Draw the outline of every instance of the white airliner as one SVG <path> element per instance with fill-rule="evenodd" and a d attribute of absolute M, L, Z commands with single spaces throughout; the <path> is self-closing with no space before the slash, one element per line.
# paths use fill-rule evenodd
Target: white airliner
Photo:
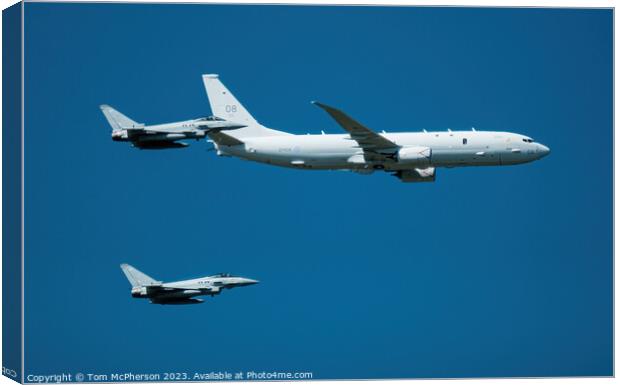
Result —
<path fill-rule="evenodd" d="M 258 123 L 221 82 L 216 74 L 206 74 L 203 78 L 213 115 L 217 117 L 245 125 L 245 127 L 232 131 L 208 133 L 219 156 L 234 156 L 253 161 L 280 166 L 307 169 L 348 170 L 364 174 L 379 170 L 390 172 L 404 182 L 434 182 L 437 167 L 489 166 L 521 164 L 537 160 L 549 154 L 549 148 L 526 136 L 509 132 L 467 131 L 428 132 L 378 133 L 366 127 L 339 110 L 317 102 L 313 102 L 333 117 L 348 134 L 297 135 L 268 128 Z"/>

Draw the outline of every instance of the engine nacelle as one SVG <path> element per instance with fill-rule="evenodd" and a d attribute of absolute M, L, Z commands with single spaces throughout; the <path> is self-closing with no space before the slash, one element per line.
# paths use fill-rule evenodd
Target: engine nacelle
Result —
<path fill-rule="evenodd" d="M 414 164 L 425 165 L 430 164 L 431 155 L 432 151 L 429 147 L 415 146 L 410 147 L 404 147 L 399 150 L 397 154 L 397 158 L 399 163 L 410 164 Z"/>
<path fill-rule="evenodd" d="M 146 287 L 133 287 L 131 291 L 131 292 L 132 297 L 139 298 L 147 297 L 148 291 Z"/>
<path fill-rule="evenodd" d="M 433 167 L 423 168 L 425 169 L 417 168 L 410 170 L 404 170 L 399 172 L 398 176 L 403 182 L 407 182 L 411 183 L 416 182 L 434 182 L 436 177 L 436 169 Z"/>
<path fill-rule="evenodd" d="M 124 141 L 128 140 L 128 135 L 126 130 L 114 130 L 111 135 L 113 141 Z"/>

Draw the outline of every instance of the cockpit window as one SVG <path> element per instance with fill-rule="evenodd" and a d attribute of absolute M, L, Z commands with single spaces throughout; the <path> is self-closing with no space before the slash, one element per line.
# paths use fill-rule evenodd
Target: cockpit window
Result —
<path fill-rule="evenodd" d="M 224 119 L 214 116 L 207 116 L 209 117 L 204 117 L 196 120 L 200 121 L 224 121 Z"/>
<path fill-rule="evenodd" d="M 219 273 L 215 275 L 213 276 L 215 277 L 228 277 L 232 276 L 228 273 Z"/>
<path fill-rule="evenodd" d="M 534 142 L 533 139 L 527 138 L 523 138 L 522 140 L 527 143 L 532 143 Z"/>

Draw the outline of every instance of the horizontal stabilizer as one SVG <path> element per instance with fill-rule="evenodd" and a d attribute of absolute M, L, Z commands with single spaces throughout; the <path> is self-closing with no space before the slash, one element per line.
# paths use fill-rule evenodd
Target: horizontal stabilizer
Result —
<path fill-rule="evenodd" d="M 240 140 L 222 132 L 212 132 L 207 135 L 216 143 L 216 144 L 226 146 L 232 146 L 243 145 L 244 143 Z"/>

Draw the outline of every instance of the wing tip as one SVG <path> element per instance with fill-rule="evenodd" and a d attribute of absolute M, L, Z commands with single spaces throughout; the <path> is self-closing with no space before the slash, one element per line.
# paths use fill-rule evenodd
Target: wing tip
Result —
<path fill-rule="evenodd" d="M 311 104 L 315 105 L 321 108 L 321 109 L 328 110 L 334 110 L 334 108 L 320 102 L 315 100 L 314 100 L 310 102 L 312 103 Z"/>

